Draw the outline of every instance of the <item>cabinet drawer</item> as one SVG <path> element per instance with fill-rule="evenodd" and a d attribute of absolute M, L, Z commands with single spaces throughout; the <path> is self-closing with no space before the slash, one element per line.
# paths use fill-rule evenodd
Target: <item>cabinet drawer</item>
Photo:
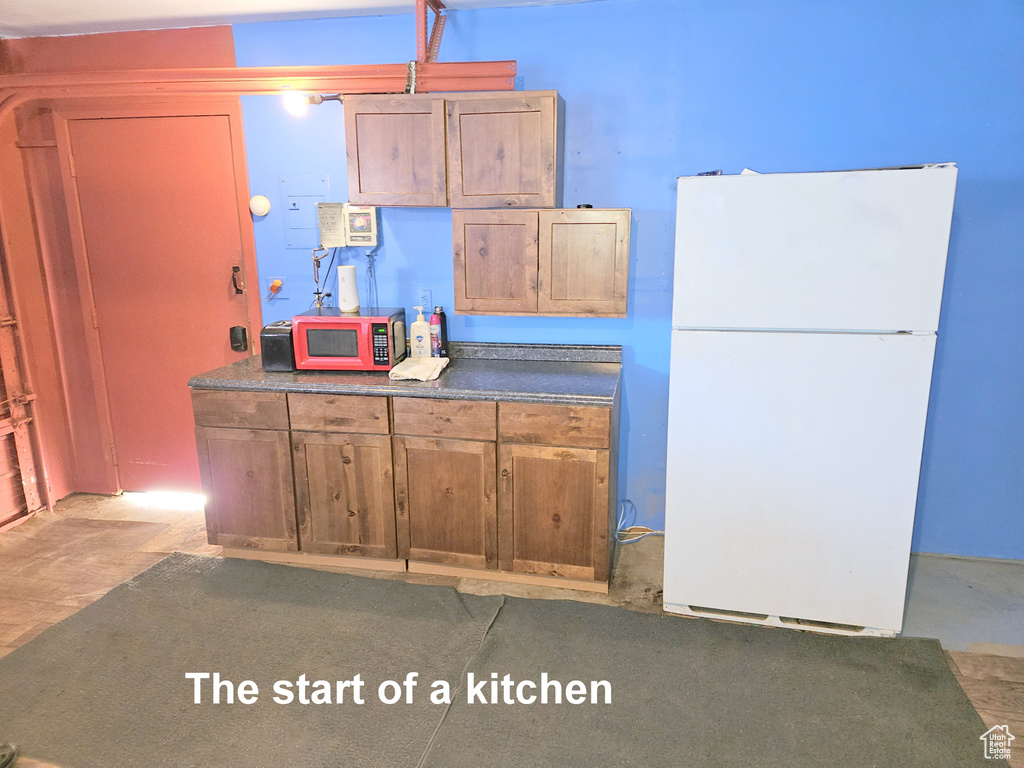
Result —
<path fill-rule="evenodd" d="M 382 434 L 389 434 L 389 424 L 386 397 L 346 395 L 328 395 L 288 393 L 288 404 L 292 430 Z"/>
<path fill-rule="evenodd" d="M 611 409 L 597 407 L 516 403 L 501 403 L 499 410 L 499 440 L 507 443 L 600 448 L 608 448 L 610 444 Z"/>
<path fill-rule="evenodd" d="M 192 389 L 192 397 L 195 425 L 209 427 L 288 430 L 288 414 L 285 392 L 255 392 L 231 390 L 214 390 Z"/>
<path fill-rule="evenodd" d="M 494 441 L 496 434 L 496 403 L 422 398 L 394 397 L 392 401 L 396 434 Z"/>

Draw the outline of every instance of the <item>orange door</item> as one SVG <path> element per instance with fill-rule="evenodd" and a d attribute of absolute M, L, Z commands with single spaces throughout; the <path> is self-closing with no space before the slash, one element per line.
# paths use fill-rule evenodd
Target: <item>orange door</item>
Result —
<path fill-rule="evenodd" d="M 252 341 L 247 295 L 236 293 L 232 280 L 233 268 L 239 268 L 237 283 L 244 287 L 246 261 L 252 262 L 251 231 L 242 231 L 245 190 L 244 162 L 233 155 L 233 137 L 238 148 L 238 126 L 227 113 L 174 116 L 71 118 L 66 121 L 66 152 L 77 197 L 80 250 L 84 249 L 94 309 L 119 489 L 134 491 L 165 489 L 199 491 L 199 476 L 187 379 L 191 376 L 240 359 L 251 353 L 231 350 L 228 330 L 233 326 L 247 326 L 250 349 Z"/>

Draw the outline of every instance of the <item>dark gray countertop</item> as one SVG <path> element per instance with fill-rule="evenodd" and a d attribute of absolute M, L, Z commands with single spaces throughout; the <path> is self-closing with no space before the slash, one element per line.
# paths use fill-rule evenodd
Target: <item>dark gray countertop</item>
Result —
<path fill-rule="evenodd" d="M 451 362 L 436 380 L 427 382 L 411 381 L 391 381 L 385 372 L 329 372 L 325 371 L 267 372 L 262 370 L 260 356 L 254 356 L 224 367 L 195 376 L 189 380 L 189 387 L 205 389 L 300 392 L 307 393 L 427 397 L 447 399 L 515 401 L 611 407 L 621 374 L 620 348 L 603 346 L 524 345 L 454 343 Z"/>

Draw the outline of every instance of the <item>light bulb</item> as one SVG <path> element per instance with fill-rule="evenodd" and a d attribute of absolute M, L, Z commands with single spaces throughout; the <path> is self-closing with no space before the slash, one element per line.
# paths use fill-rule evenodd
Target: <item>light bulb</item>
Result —
<path fill-rule="evenodd" d="M 309 109 L 309 101 L 306 94 L 298 92 L 291 91 L 284 93 L 283 98 L 285 109 L 291 114 L 297 117 L 305 116 Z"/>

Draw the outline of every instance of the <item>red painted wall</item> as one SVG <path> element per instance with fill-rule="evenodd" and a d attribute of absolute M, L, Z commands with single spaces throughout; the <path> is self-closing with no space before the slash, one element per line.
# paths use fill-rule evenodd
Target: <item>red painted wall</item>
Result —
<path fill-rule="evenodd" d="M 123 69 L 151 69 L 189 67 L 235 67 L 234 43 L 230 26 L 110 33 L 75 36 L 9 39 L 0 40 L 0 73 L 6 74 Z"/>
<path fill-rule="evenodd" d="M 102 444 L 92 382 L 76 372 L 90 369 L 64 199 L 64 192 L 49 109 L 44 105 L 28 105 L 0 125 L 0 221 L 30 384 L 37 397 L 34 409 L 48 499 L 52 502 L 74 491 L 116 492 L 103 466 L 103 458 L 110 448 Z M 234 67 L 235 59 L 231 27 L 217 27 L 0 40 L 0 75 L 50 72 L 197 67 Z M 105 104 L 100 100 L 91 100 L 93 106 Z"/>

